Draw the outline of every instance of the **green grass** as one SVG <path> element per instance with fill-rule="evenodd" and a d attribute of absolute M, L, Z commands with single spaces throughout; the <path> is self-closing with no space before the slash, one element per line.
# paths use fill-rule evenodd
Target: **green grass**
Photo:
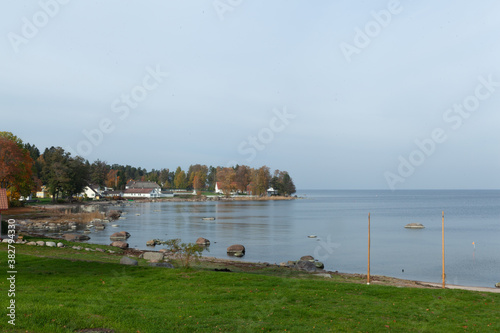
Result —
<path fill-rule="evenodd" d="M 37 200 L 37 202 L 35 202 L 27 203 L 26 206 L 44 205 L 48 205 L 53 204 L 52 198 L 36 198 Z"/>
<path fill-rule="evenodd" d="M 445 332 L 468 331 L 485 332 L 500 331 L 499 314 L 500 295 L 456 290 L 401 288 L 350 283 L 308 277 L 304 279 L 290 270 L 269 270 L 266 274 L 210 271 L 206 268 L 189 270 L 156 268 L 144 266 L 125 266 L 117 264 L 120 256 L 90 252 L 80 252 L 70 249 L 56 249 L 16 245 L 17 274 L 16 279 L 16 325 L 14 330 L 8 323 L 5 314 L 0 322 L 0 331 L 19 332 L 72 332 L 89 328 L 106 328 L 121 332 L 251 332 L 264 331 L 311 332 L 345 331 L 350 332 Z M 8 285 L 5 278 L 0 280 L 1 308 L 6 309 Z M 5 268 L 7 256 L 5 244 L 0 244 L 0 261 Z"/>

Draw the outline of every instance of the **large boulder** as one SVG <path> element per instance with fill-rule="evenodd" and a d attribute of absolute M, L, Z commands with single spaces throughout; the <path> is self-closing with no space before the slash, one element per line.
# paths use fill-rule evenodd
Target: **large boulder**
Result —
<path fill-rule="evenodd" d="M 131 235 L 127 232 L 125 231 L 122 231 L 114 233 L 110 236 L 110 240 L 125 240 L 129 238 L 130 236 Z"/>
<path fill-rule="evenodd" d="M 110 246 L 119 247 L 117 248 L 125 249 L 129 247 L 129 244 L 127 242 L 121 241 L 115 241 L 111 243 Z"/>
<path fill-rule="evenodd" d="M 196 244 L 199 245 L 204 246 L 208 246 L 210 245 L 210 241 L 209 240 L 202 237 L 200 237 L 196 240 Z"/>
<path fill-rule="evenodd" d="M 55 242 L 51 241 L 47 241 L 45 244 L 46 246 L 51 247 L 55 247 L 57 246 Z"/>
<path fill-rule="evenodd" d="M 63 237 L 66 241 L 82 241 L 89 240 L 90 238 L 89 236 L 80 234 L 64 234 Z"/>
<path fill-rule="evenodd" d="M 127 265 L 137 266 L 138 265 L 138 261 L 134 259 L 125 256 L 120 259 L 120 264 Z"/>
<path fill-rule="evenodd" d="M 316 261 L 314 263 L 317 268 L 322 269 L 324 268 L 324 264 L 322 262 Z"/>
<path fill-rule="evenodd" d="M 302 256 L 300 259 L 300 260 L 305 261 L 314 261 L 314 257 L 313 257 L 309 255 L 305 255 L 307 256 Z"/>
<path fill-rule="evenodd" d="M 244 246 L 239 244 L 234 244 L 236 245 L 232 245 L 227 248 L 227 254 L 230 255 L 234 256 L 239 257 L 243 256 L 245 253 L 245 248 Z"/>
<path fill-rule="evenodd" d="M 307 261 L 301 260 L 299 260 L 295 265 L 295 267 L 296 269 L 308 272 L 314 272 L 318 270 L 318 269 L 315 264 L 316 263 L 306 260 Z"/>
<path fill-rule="evenodd" d="M 164 254 L 160 252 L 144 252 L 143 257 L 145 259 L 149 261 L 154 261 L 158 262 L 163 260 L 164 258 Z"/>

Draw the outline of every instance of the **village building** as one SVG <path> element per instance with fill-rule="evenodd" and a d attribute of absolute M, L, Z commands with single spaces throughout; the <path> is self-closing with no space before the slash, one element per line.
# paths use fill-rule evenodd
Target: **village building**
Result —
<path fill-rule="evenodd" d="M 123 197 L 136 198 L 151 198 L 162 197 L 161 187 L 157 184 L 153 182 L 145 181 L 135 181 L 131 180 L 126 184 L 126 188 L 123 192 Z"/>
<path fill-rule="evenodd" d="M 50 195 L 48 191 L 46 186 L 44 185 L 42 185 L 40 191 L 36 191 L 36 197 L 42 199 L 46 198 L 50 198 Z"/>
<path fill-rule="evenodd" d="M 100 187 L 95 185 L 89 184 L 84 189 L 82 193 L 83 197 L 91 199 L 100 199 L 102 191 Z"/>

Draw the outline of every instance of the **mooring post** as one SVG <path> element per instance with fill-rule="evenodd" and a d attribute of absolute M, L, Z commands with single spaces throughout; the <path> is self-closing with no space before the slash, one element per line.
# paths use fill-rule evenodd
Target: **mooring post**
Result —
<path fill-rule="evenodd" d="M 367 283 L 369 286 L 370 282 L 370 244 L 370 212 L 368 215 L 368 259 L 367 276 Z"/>
<path fill-rule="evenodd" d="M 444 211 L 442 211 L 442 287 L 444 290 L 445 286 L 445 252 L 444 233 Z"/>

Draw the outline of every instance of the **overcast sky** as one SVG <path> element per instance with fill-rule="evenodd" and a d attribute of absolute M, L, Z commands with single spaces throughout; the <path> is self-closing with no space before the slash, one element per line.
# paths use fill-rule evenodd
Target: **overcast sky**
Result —
<path fill-rule="evenodd" d="M 1 130 L 11 132 L 43 151 L 46 147 L 59 146 L 92 161 L 97 160 L 152 169 L 187 167 L 192 164 L 221 165 L 241 164 L 289 171 L 298 189 L 500 189 L 500 4 L 497 0 L 471 1 L 377 1 L 373 0 L 299 1 L 282 0 L 130 1 L 25 0 L 4 2 L 0 16 L 0 86 Z"/>

